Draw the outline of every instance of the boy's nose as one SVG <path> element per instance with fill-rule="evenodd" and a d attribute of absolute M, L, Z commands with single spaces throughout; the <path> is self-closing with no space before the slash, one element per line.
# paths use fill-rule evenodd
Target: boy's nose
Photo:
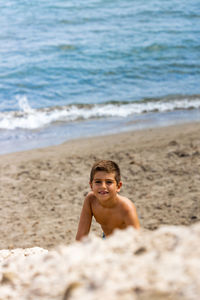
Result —
<path fill-rule="evenodd" d="M 102 187 L 106 187 L 106 182 L 104 181 L 102 181 Z"/>

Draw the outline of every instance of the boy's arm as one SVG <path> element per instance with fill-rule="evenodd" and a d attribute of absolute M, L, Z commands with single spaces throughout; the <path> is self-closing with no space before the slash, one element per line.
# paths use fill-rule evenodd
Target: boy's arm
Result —
<path fill-rule="evenodd" d="M 76 240 L 80 241 L 84 235 L 85 236 L 89 234 L 92 218 L 92 213 L 90 201 L 90 197 L 91 196 L 87 195 L 84 202 L 81 213 L 79 223 L 77 232 L 76 236 Z"/>
<path fill-rule="evenodd" d="M 125 221 L 128 226 L 132 226 L 136 229 L 139 229 L 140 227 L 139 219 L 136 211 L 135 205 L 132 202 L 130 207 L 129 205 L 127 208 Z"/>

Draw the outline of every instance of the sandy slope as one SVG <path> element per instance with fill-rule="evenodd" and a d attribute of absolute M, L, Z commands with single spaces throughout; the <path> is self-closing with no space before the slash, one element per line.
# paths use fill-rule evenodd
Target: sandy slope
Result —
<path fill-rule="evenodd" d="M 79 216 L 84 196 L 89 190 L 88 180 L 91 166 L 96 159 L 111 159 L 119 163 L 122 173 L 123 187 L 121 193 L 133 200 L 136 205 L 142 226 L 148 229 L 156 229 L 160 224 L 188 225 L 200 221 L 200 123 L 194 123 L 170 127 L 131 132 L 116 135 L 71 141 L 58 146 L 0 156 L 0 199 L 1 203 L 0 210 L 0 249 L 23 247 L 33 247 L 37 246 L 49 249 L 59 244 L 68 244 L 74 241 Z M 92 230 L 98 235 L 102 234 L 97 224 L 93 223 Z"/>
<path fill-rule="evenodd" d="M 110 237 L 105 240 L 93 236 L 85 239 L 80 243 L 76 242 L 68 246 L 61 246 L 48 252 L 41 248 L 36 248 L 8 250 L 0 250 L 0 256 L 4 260 L 0 262 L 0 299 L 7 300 L 75 300 L 97 300 L 101 299 L 118 300 L 200 300 L 200 247 L 200 223 L 191 226 L 164 226 L 154 231 L 137 231 L 132 228 L 122 231 L 117 231 Z"/>

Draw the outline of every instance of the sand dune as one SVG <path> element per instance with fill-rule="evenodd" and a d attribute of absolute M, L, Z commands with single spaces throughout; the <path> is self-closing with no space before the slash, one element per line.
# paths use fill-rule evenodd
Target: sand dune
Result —
<path fill-rule="evenodd" d="M 103 240 L 94 236 L 86 238 L 83 242 L 77 242 L 67 247 L 61 246 L 46 253 L 44 249 L 38 248 L 10 251 L 10 253 L 0 253 L 3 258 L 0 267 L 0 298 L 6 300 L 36 300 L 46 300 L 53 299 L 57 300 L 78 299 L 97 300 L 102 299 L 129 300 L 199 300 L 200 294 L 200 223 L 190 227 L 178 226 L 166 226 L 154 231 L 137 231 L 132 228 L 122 231 L 117 231 L 109 238 Z"/>

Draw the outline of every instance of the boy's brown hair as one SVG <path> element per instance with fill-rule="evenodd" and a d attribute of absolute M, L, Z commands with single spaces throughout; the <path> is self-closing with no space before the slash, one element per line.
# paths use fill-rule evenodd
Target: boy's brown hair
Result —
<path fill-rule="evenodd" d="M 99 171 L 103 171 L 109 173 L 114 173 L 115 175 L 115 179 L 118 185 L 121 180 L 120 168 L 119 167 L 114 161 L 106 160 L 102 160 L 95 162 L 91 170 L 90 177 L 90 182 L 91 184 L 94 178 L 95 173 Z"/>

